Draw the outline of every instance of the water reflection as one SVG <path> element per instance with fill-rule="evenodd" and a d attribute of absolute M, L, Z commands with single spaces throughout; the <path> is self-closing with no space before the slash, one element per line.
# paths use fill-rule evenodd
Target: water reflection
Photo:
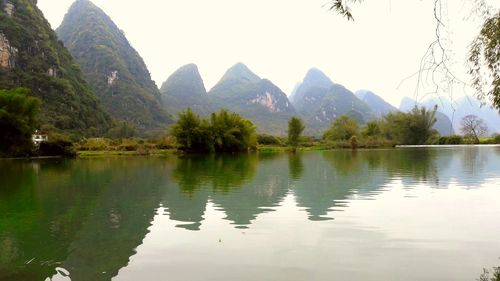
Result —
<path fill-rule="evenodd" d="M 446 188 L 452 184 L 464 188 L 477 188 L 485 182 L 498 179 L 500 172 L 500 147 L 476 148 L 430 149 L 406 149 L 310 152 L 291 154 L 258 154 L 154 159 L 142 158 L 127 158 L 84 160 L 0 161 L 0 280 L 65 280 L 109 280 L 125 267 L 150 230 L 153 219 L 160 208 L 178 230 L 191 234 L 200 233 L 207 218 L 214 213 L 207 213 L 207 205 L 214 206 L 223 216 L 223 222 L 235 228 L 251 228 L 263 214 L 277 213 L 286 198 L 292 198 L 299 211 L 307 215 L 312 227 L 333 222 L 319 222 L 335 220 L 340 211 L 347 211 L 356 200 L 377 200 L 378 196 L 391 189 L 395 183 L 405 189 L 417 189 L 421 187 Z"/>

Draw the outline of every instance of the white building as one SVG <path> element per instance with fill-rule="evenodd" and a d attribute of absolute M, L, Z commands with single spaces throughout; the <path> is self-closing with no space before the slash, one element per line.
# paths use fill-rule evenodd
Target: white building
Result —
<path fill-rule="evenodd" d="M 44 133 L 37 130 L 36 130 L 32 136 L 32 140 L 35 145 L 39 145 L 41 142 L 45 142 L 48 141 L 48 135 Z"/>

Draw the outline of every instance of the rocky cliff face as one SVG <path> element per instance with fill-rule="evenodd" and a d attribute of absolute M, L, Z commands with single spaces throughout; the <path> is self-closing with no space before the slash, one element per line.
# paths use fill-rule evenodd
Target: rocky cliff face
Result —
<path fill-rule="evenodd" d="M 18 54 L 18 49 L 14 47 L 12 47 L 9 41 L 3 33 L 0 33 L 0 67 L 3 68 L 11 69 L 15 67 L 15 63 L 17 52 Z"/>
<path fill-rule="evenodd" d="M 0 88 L 4 89 L 22 87 L 31 89 L 31 94 L 41 99 L 42 105 L 39 120 L 40 127 L 45 130 L 57 130 L 69 132 L 80 135 L 105 133 L 109 127 L 111 120 L 102 108 L 99 101 L 84 79 L 80 71 L 67 50 L 60 42 L 41 12 L 37 7 L 35 0 L 5 0 L 0 2 Z"/>
<path fill-rule="evenodd" d="M 138 53 L 130 44 L 124 34 L 116 25 L 109 16 L 88 0 L 77 0 L 70 8 L 57 32 L 59 36 L 81 67 L 86 79 L 92 86 L 106 108 L 115 119 L 132 123 L 141 131 L 152 129 L 160 129 L 172 122 L 171 118 L 165 111 L 161 103 L 159 90 L 151 78 L 148 70 L 143 60 Z"/>

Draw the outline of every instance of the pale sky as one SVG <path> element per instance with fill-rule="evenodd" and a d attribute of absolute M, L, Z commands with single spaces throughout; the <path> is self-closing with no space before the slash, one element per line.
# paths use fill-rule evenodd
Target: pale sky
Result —
<path fill-rule="evenodd" d="M 324 7 L 328 0 L 161 0 L 143 0 L 139 1 L 119 0 L 92 0 L 95 4 L 105 11 L 125 33 L 128 39 L 144 59 L 158 87 L 178 68 L 189 63 L 197 63 L 208 90 L 216 83 L 228 68 L 238 62 L 243 62 L 260 77 L 269 79 L 289 95 L 296 83 L 301 81 L 309 68 L 316 67 L 322 70 L 336 83 L 342 84 L 351 90 L 368 89 L 378 94 L 397 107 L 402 97 L 415 95 L 416 79 L 408 79 L 399 87 L 401 82 L 419 69 L 420 61 L 428 46 L 434 39 L 435 22 L 433 16 L 433 0 L 371 0 L 352 6 L 356 22 L 350 22 Z M 471 0 L 442 0 L 447 43 L 452 49 L 455 73 L 465 81 L 471 80 L 465 75 L 466 49 L 480 28 L 480 21 L 469 18 Z M 38 0 L 38 5 L 54 29 L 58 27 L 73 0 Z M 431 86 L 420 90 L 419 95 L 431 90 Z M 497 9 L 500 4 L 496 1 L 490 1 Z"/>

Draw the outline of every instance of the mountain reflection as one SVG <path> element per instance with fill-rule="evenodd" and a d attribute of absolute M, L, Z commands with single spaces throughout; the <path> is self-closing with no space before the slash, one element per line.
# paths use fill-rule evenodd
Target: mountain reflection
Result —
<path fill-rule="evenodd" d="M 311 222 L 334 219 L 338 215 L 336 211 L 347 210 L 353 200 L 376 200 L 377 195 L 393 187 L 394 182 L 406 189 L 418 188 L 423 185 L 434 188 L 447 188 L 451 184 L 466 188 L 473 188 L 500 174 L 500 148 L 408 149 L 304 152 L 293 154 L 258 154 L 156 158 L 127 158 L 78 160 L 0 161 L 0 271 L 0 280 L 44 280 L 53 276 L 57 267 L 69 271 L 71 280 L 109 280 L 128 264 L 131 257 L 147 235 L 155 216 L 164 215 L 178 227 L 191 232 L 203 230 L 209 204 L 222 213 L 225 221 L 237 228 L 250 228 L 259 219 L 259 215 L 276 211 L 290 194 L 299 209 L 305 212 Z M 158 208 L 165 209 L 166 214 L 158 214 Z"/>

